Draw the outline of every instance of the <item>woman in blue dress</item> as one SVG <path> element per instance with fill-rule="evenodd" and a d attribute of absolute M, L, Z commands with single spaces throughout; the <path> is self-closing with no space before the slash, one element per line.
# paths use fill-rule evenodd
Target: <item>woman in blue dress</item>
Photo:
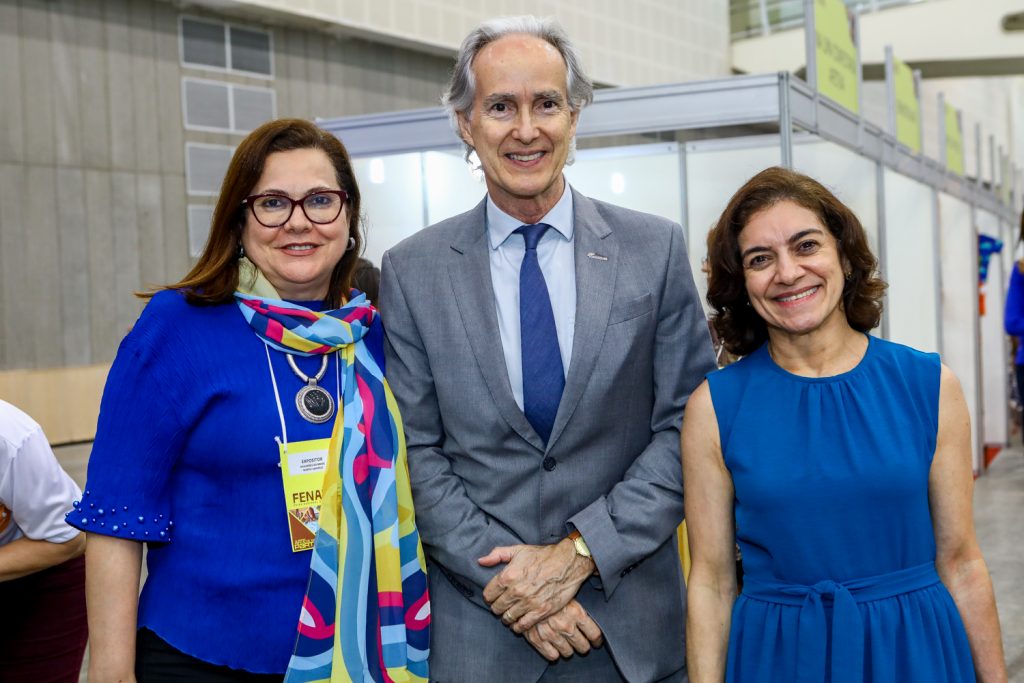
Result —
<path fill-rule="evenodd" d="M 709 291 L 715 328 L 729 350 L 745 357 L 708 377 L 688 401 L 682 436 L 686 515 L 693 564 L 688 583 L 687 654 L 691 682 L 733 682 L 927 683 L 1007 680 L 992 585 L 973 530 L 971 499 L 973 486 L 968 412 L 958 380 L 936 357 L 866 334 L 878 324 L 884 287 L 860 221 L 832 193 L 812 179 L 785 169 L 770 167 L 738 190 L 709 236 Z M 744 560 L 743 591 L 737 596 L 733 540 L 740 544 Z"/>

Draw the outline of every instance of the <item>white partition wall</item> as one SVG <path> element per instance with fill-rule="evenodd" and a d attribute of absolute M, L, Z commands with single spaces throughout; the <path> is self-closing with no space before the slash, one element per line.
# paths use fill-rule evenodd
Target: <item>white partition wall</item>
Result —
<path fill-rule="evenodd" d="M 379 266 L 381 257 L 386 249 L 422 227 L 424 214 L 420 153 L 412 153 L 360 159 L 353 159 L 353 167 L 361 196 L 361 211 L 364 219 L 365 241 L 364 256 Z"/>
<path fill-rule="evenodd" d="M 465 159 L 462 148 L 456 150 L 440 151 L 429 151 L 422 154 L 422 164 L 426 205 L 423 227 L 464 212 L 475 206 L 485 196 L 486 190 L 481 173 L 473 171 L 471 166 Z M 401 198 L 392 198 L 392 201 L 401 201 Z"/>
<path fill-rule="evenodd" d="M 938 193 L 939 219 L 939 258 L 941 273 L 942 359 L 959 378 L 969 411 L 972 427 L 972 453 L 975 472 L 981 470 L 981 451 L 980 445 L 982 408 L 980 404 L 981 383 L 979 358 L 977 236 L 971 221 L 971 207 L 961 200 L 944 193 Z"/>
<path fill-rule="evenodd" d="M 706 243 L 708 233 L 713 227 L 732 196 L 745 182 L 765 168 L 781 164 L 778 136 L 767 137 L 721 140 L 687 144 L 685 157 L 687 186 L 687 218 L 685 226 L 688 236 L 689 257 L 702 302 L 707 306 L 705 299 L 708 284 L 702 273 L 702 263 L 707 254 Z"/>
<path fill-rule="evenodd" d="M 487 190 L 481 175 L 465 160 L 461 148 L 355 158 L 353 164 L 362 195 L 362 211 L 366 233 L 365 256 L 378 266 L 384 251 L 426 226 L 471 209 L 484 197 Z M 577 152 L 575 164 L 566 168 L 565 175 L 574 188 L 588 196 L 638 210 L 664 216 L 678 222 L 682 221 L 683 188 L 679 147 L 675 142 L 582 150 Z"/>
<path fill-rule="evenodd" d="M 689 143 L 686 147 L 687 215 L 686 227 L 689 241 L 691 265 L 697 273 L 706 252 L 706 237 L 734 192 L 753 175 L 767 167 L 780 164 L 779 136 L 754 137 Z M 811 136 L 800 136 L 793 140 L 793 164 L 795 169 L 822 182 L 857 214 L 866 230 L 872 250 L 879 256 L 877 163 L 835 143 Z M 699 287 L 703 296 L 707 284 L 700 278 Z"/>
<path fill-rule="evenodd" d="M 879 203 L 877 177 L 880 170 L 876 162 L 830 141 L 814 138 L 793 145 L 794 169 L 816 179 L 828 188 L 856 214 L 867 233 L 870 246 L 876 257 L 880 257 L 880 227 L 878 223 L 878 209 Z"/>
<path fill-rule="evenodd" d="M 977 232 L 1003 241 L 1003 252 L 992 256 L 988 265 L 987 279 L 982 289 L 985 297 L 985 312 L 980 317 L 980 347 L 982 382 L 982 407 L 981 428 L 982 442 L 987 445 L 1005 446 L 1009 440 L 1009 399 L 1011 387 L 1009 376 L 1011 365 L 1009 343 L 1003 328 L 1003 318 L 1006 291 L 1010 275 L 1004 254 L 1012 253 L 1013 239 L 1008 233 L 1007 225 L 988 212 L 978 210 L 974 215 Z"/>
<path fill-rule="evenodd" d="M 587 196 L 628 208 L 662 216 L 681 223 L 684 187 L 682 182 L 679 145 L 675 143 L 648 144 L 581 150 L 577 152 L 575 163 L 565 169 L 565 177 L 575 189 Z"/>
<path fill-rule="evenodd" d="M 478 174 L 474 175 L 459 149 L 445 150 L 353 158 L 353 165 L 362 198 L 361 207 L 366 235 L 365 257 L 379 267 L 383 252 L 429 224 L 465 211 L 477 204 L 487 192 Z"/>
<path fill-rule="evenodd" d="M 1003 290 L 1014 256 L 1023 253 L 1014 236 L 1020 213 L 987 185 L 950 173 L 942 163 L 910 150 L 881 128 L 850 113 L 790 74 L 778 73 L 688 83 L 597 90 L 593 104 L 581 114 L 577 134 L 588 143 L 566 175 L 584 194 L 684 222 L 693 272 L 699 273 L 706 250 L 706 235 L 735 191 L 754 174 L 771 165 L 789 166 L 820 180 L 859 216 L 889 284 L 882 335 L 925 351 L 939 351 L 961 378 L 979 442 L 1000 443 L 1006 434 L 1005 403 L 1008 359 L 999 353 Z M 369 233 L 367 255 L 376 262 L 386 248 L 426 225 L 470 208 L 485 194 L 484 184 L 467 169 L 443 108 L 436 108 L 319 120 L 320 125 L 343 138 L 356 163 Z M 978 321 L 977 230 L 1006 236 L 1007 250 L 991 267 L 987 316 Z M 650 141 L 642 145 L 620 146 L 622 139 Z M 704 277 L 697 276 L 699 289 L 705 290 Z"/>
<path fill-rule="evenodd" d="M 884 193 L 885 225 L 882 267 L 884 277 L 889 283 L 886 305 L 887 337 L 893 340 L 926 351 L 940 351 L 937 271 L 936 256 L 938 249 L 936 242 L 935 192 L 932 188 L 889 169 L 884 170 Z"/>

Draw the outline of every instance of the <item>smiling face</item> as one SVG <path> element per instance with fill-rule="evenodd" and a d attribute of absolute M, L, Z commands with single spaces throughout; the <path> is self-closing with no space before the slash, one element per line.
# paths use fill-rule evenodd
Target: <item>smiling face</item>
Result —
<path fill-rule="evenodd" d="M 803 335 L 824 329 L 849 327 L 842 306 L 842 298 L 845 282 L 844 269 L 837 241 L 815 213 L 791 201 L 781 201 L 753 215 L 739 234 L 738 239 L 748 297 L 754 309 L 767 324 L 769 334 Z"/>
<path fill-rule="evenodd" d="M 333 270 L 345 253 L 349 236 L 348 223 L 348 208 L 347 203 L 337 218 L 328 224 L 318 224 L 310 221 L 300 207 L 296 207 L 285 224 L 276 228 L 268 228 L 260 224 L 247 206 L 241 240 L 247 256 L 258 268 L 284 299 L 305 301 L 322 300 L 327 294 Z M 326 153 L 318 149 L 306 148 L 273 153 L 267 156 L 262 175 L 249 194 L 277 193 L 299 200 L 315 190 L 340 190 L 334 167 Z"/>
<path fill-rule="evenodd" d="M 557 49 L 542 39 L 525 35 L 509 35 L 488 44 L 478 53 L 472 65 L 475 82 L 475 94 L 471 113 L 459 112 L 460 131 L 465 141 L 475 149 L 480 159 L 490 197 L 503 211 L 527 223 L 537 222 L 558 201 L 565 189 L 562 173 L 576 129 L 577 113 L 570 110 L 567 92 L 567 71 L 565 62 Z"/>

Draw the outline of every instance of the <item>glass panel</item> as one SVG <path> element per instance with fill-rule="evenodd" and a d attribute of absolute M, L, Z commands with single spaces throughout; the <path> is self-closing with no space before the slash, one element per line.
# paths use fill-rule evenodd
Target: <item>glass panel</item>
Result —
<path fill-rule="evenodd" d="M 190 194 L 214 196 L 218 193 L 233 152 L 233 148 L 225 146 L 186 143 L 186 165 L 188 193 Z"/>
<path fill-rule="evenodd" d="M 215 83 L 185 79 L 185 101 L 186 127 L 210 128 L 227 131 L 231 129 L 229 102 L 229 89 L 227 84 Z"/>
<path fill-rule="evenodd" d="M 250 132 L 263 123 L 274 118 L 274 90 L 259 88 L 252 88 L 235 86 L 232 90 L 234 101 L 233 111 L 235 115 L 234 130 L 241 132 Z"/>
<path fill-rule="evenodd" d="M 731 36 L 735 40 L 764 33 L 770 33 L 802 26 L 804 14 L 804 0 L 729 0 Z M 842 0 L 851 11 L 861 14 L 922 1 L 924 0 Z M 762 24 L 762 4 L 769 25 L 766 29 Z"/>
<path fill-rule="evenodd" d="M 182 40 L 182 59 L 186 63 L 223 68 L 227 66 L 226 57 L 224 24 L 200 21 L 188 18 L 182 18 L 181 24 Z"/>
<path fill-rule="evenodd" d="M 231 69 L 269 75 L 272 75 L 270 43 L 270 34 L 266 32 L 230 26 Z"/>

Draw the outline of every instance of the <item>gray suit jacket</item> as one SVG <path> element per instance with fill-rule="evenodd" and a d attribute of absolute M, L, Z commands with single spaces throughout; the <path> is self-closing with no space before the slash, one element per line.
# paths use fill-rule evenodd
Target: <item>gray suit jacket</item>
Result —
<path fill-rule="evenodd" d="M 654 681 L 683 668 L 685 594 L 674 531 L 683 516 L 679 432 L 687 396 L 715 365 L 706 322 L 692 278 L 680 227 L 665 219 L 592 200 L 574 192 L 574 227 L 577 300 L 574 343 L 566 384 L 547 448 L 514 401 L 502 352 L 489 265 L 484 202 L 468 212 L 422 230 L 383 255 L 380 307 L 386 332 L 387 376 L 403 416 L 418 527 L 429 560 L 432 607 L 431 678 L 441 681 L 537 681 L 548 664 L 524 639 L 507 629 L 482 601 L 481 590 L 499 569 L 481 568 L 476 561 L 497 545 L 555 543 L 576 527 L 592 550 L 600 575 L 583 584 L 577 598 L 602 628 L 615 663 L 629 681 Z"/>

